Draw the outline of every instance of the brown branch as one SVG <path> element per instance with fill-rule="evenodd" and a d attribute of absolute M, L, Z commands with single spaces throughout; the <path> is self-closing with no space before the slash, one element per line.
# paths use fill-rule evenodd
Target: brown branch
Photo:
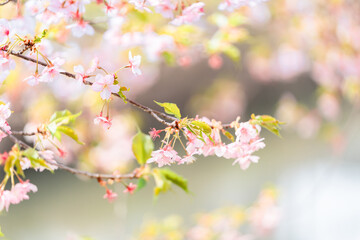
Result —
<path fill-rule="evenodd" d="M 154 117 L 157 120 L 165 125 L 170 126 L 174 125 L 171 123 L 169 123 L 159 117 L 172 121 L 176 121 L 177 119 L 164 113 L 154 110 L 148 107 L 134 101 L 128 98 L 126 98 L 127 103 L 128 102 L 132 105 L 148 113 Z M 37 61 L 37 60 L 12 51 L 8 52 L 10 54 L 17 57 L 34 63 L 38 63 L 38 64 L 46 67 L 47 65 L 46 63 L 41 61 Z M 70 78 L 76 79 L 76 75 L 72 73 L 64 71 L 59 73 Z M 92 85 L 93 83 L 85 80 L 83 83 L 86 85 Z M 115 97 L 121 98 L 119 94 L 117 93 L 112 93 L 112 95 L 117 96 Z M 7 50 L 3 49 L 1 50 L 5 51 Z"/>
<path fill-rule="evenodd" d="M 7 4 L 13 1 L 14 2 L 16 1 L 14 0 L 6 0 L 5 2 L 1 3 L 0 2 L 0 6 L 6 5 Z"/>
<path fill-rule="evenodd" d="M 85 176 L 89 178 L 100 179 L 110 179 L 114 180 L 129 179 L 134 179 L 139 178 L 138 174 L 137 173 L 137 169 L 135 169 L 132 173 L 124 174 L 119 174 L 115 175 L 109 174 L 93 173 L 72 168 L 58 162 L 58 161 L 54 160 L 55 162 L 50 161 L 45 158 L 39 153 L 39 154 L 48 164 L 56 166 L 61 169 L 71 173 L 75 175 L 80 175 Z M 15 137 L 11 132 L 11 134 L 7 132 L 2 128 L 0 126 L 0 130 L 6 134 L 10 139 L 10 140 L 24 149 L 33 148 L 33 147 Z"/>
<path fill-rule="evenodd" d="M 32 136 L 36 135 L 36 132 L 31 132 L 17 131 L 11 131 L 12 135 L 28 136 Z"/>

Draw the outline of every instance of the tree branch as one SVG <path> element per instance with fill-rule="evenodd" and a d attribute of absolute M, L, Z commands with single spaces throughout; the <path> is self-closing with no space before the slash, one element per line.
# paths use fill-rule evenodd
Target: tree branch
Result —
<path fill-rule="evenodd" d="M 13 1 L 16 2 L 13 0 L 7 0 L 4 2 L 0 3 L 0 7 L 1 6 L 5 5 Z"/>
<path fill-rule="evenodd" d="M 154 117 L 157 120 L 163 124 L 169 126 L 173 126 L 173 124 L 171 123 L 166 122 L 165 120 L 161 119 L 161 117 L 168 120 L 172 121 L 176 121 L 177 119 L 164 113 L 154 110 L 148 107 L 134 101 L 126 97 L 126 101 L 130 103 L 132 105 L 148 113 Z M 9 54 L 33 63 L 38 63 L 38 64 L 46 67 L 47 65 L 46 63 L 41 61 L 37 61 L 36 59 L 17 53 L 13 51 L 10 51 Z M 76 75 L 72 73 L 64 71 L 59 73 L 70 78 L 76 79 Z M 85 80 L 83 83 L 86 85 L 90 85 L 90 87 L 93 83 Z M 119 94 L 117 93 L 112 93 L 112 95 L 117 96 L 115 97 L 121 98 Z M 2 51 L 6 51 L 6 49 L 2 49 Z"/>
<path fill-rule="evenodd" d="M 76 169 L 74 168 L 69 167 L 55 160 L 54 159 L 55 162 L 50 161 L 45 158 L 39 153 L 39 154 L 48 164 L 56 166 L 60 169 L 64 170 L 71 173 L 75 175 L 80 175 L 95 179 L 110 179 L 114 180 L 129 179 L 134 179 L 139 178 L 138 174 L 137 173 L 137 169 L 135 169 L 132 173 L 124 174 L 119 174 L 115 175 L 109 174 L 93 173 Z M 10 139 L 13 142 L 21 147 L 25 149 L 32 148 L 34 148 L 17 138 L 11 133 L 6 132 L 3 128 L 0 127 L 0 130 L 6 134 Z"/>

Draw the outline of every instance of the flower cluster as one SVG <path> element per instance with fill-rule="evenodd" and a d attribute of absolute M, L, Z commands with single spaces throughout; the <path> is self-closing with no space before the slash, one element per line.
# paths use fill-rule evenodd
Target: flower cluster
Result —
<path fill-rule="evenodd" d="M 6 104 L 0 103 L 0 128 L 1 128 L 7 132 L 7 133 L 11 133 L 11 128 L 8 123 L 7 120 L 10 116 L 11 115 L 11 111 L 9 108 L 9 103 Z M 7 134 L 0 130 L 0 142 L 6 135 Z"/>
<path fill-rule="evenodd" d="M 192 131 L 185 129 L 184 133 L 187 140 L 186 147 L 186 155 L 182 159 L 169 143 L 160 149 L 152 152 L 151 157 L 147 162 L 149 163 L 156 162 L 160 168 L 165 165 L 191 163 L 195 160 L 196 155 L 210 156 L 215 155 L 218 157 L 223 157 L 227 159 L 235 159 L 234 164 L 239 164 L 242 170 L 247 169 L 251 163 L 257 163 L 260 157 L 252 155 L 255 152 L 265 147 L 264 138 L 260 138 L 259 135 L 261 130 L 261 126 L 247 122 L 239 123 L 235 122 L 231 125 L 234 127 L 236 137 L 233 142 L 227 144 L 222 141 L 220 133 L 224 132 L 221 123 L 214 120 L 213 121 L 203 118 L 201 122 L 210 126 L 212 126 L 211 134 L 206 134 L 202 131 L 198 136 Z M 153 129 L 150 134 L 155 138 L 161 132 Z"/>
<path fill-rule="evenodd" d="M 37 71 L 32 75 L 24 79 L 24 81 L 28 83 L 30 86 L 34 86 L 38 84 L 40 83 L 38 82 L 50 82 L 58 80 L 60 76 L 60 72 L 62 72 L 61 65 L 65 64 L 65 60 L 61 58 L 56 58 L 51 61 L 49 61 L 48 65 L 43 69 L 41 74 L 40 75 Z"/>
<path fill-rule="evenodd" d="M 0 190 L 0 213 L 4 208 L 7 212 L 8 211 L 10 204 L 19 204 L 21 201 L 29 199 L 28 193 L 31 192 L 37 192 L 37 187 L 33 184 L 31 184 L 28 179 L 27 181 L 18 183 L 14 185 L 11 189 L 12 190 Z"/>

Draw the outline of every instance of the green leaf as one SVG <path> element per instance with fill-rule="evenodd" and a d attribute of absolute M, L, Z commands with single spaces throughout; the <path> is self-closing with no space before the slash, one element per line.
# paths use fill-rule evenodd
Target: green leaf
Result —
<path fill-rule="evenodd" d="M 279 130 L 281 129 L 280 125 L 284 124 L 284 122 L 281 122 L 273 117 L 268 115 L 261 115 L 255 116 L 253 113 L 251 116 L 252 119 L 250 121 L 251 124 L 255 124 L 260 125 L 260 126 L 265 128 L 274 134 L 280 137 L 281 137 Z"/>
<path fill-rule="evenodd" d="M 67 135 L 73 139 L 78 143 L 80 144 L 84 144 L 84 143 L 80 141 L 77 135 L 73 129 L 67 126 L 63 126 L 73 123 L 76 119 L 81 113 L 73 114 L 69 111 L 68 110 L 64 110 L 62 111 L 58 111 L 54 113 L 51 117 L 47 126 L 47 128 L 50 132 L 52 136 L 56 138 L 61 142 L 61 133 Z"/>
<path fill-rule="evenodd" d="M 154 171 L 152 172 L 154 177 L 156 186 L 154 189 L 154 195 L 157 196 L 162 192 L 165 192 L 169 190 L 171 185 L 171 182 L 165 178 L 165 177 L 160 170 L 161 169 L 156 168 L 152 170 Z"/>
<path fill-rule="evenodd" d="M 172 103 L 164 102 L 166 103 L 160 103 L 156 101 L 154 101 L 155 103 L 164 108 L 165 112 L 169 114 L 174 115 L 176 118 L 181 119 L 181 116 L 180 111 L 176 104 Z"/>
<path fill-rule="evenodd" d="M 124 102 L 125 103 L 127 103 L 127 99 L 123 92 L 124 91 L 128 91 L 130 90 L 125 87 L 121 87 L 118 93 L 121 98 Z"/>
<path fill-rule="evenodd" d="M 20 159 L 16 159 L 18 160 L 16 161 L 15 162 L 14 166 L 15 164 L 17 174 L 18 174 L 25 178 L 25 175 L 23 171 L 20 163 Z"/>
<path fill-rule="evenodd" d="M 147 181 L 143 178 L 139 178 L 137 185 L 136 191 L 138 191 L 145 187 L 147 183 Z"/>
<path fill-rule="evenodd" d="M 206 123 L 202 121 L 194 120 L 196 121 L 192 121 L 191 123 L 193 126 L 194 128 L 194 126 L 198 129 L 205 133 L 206 135 L 211 134 L 212 128 Z"/>
<path fill-rule="evenodd" d="M 2 233 L 1 229 L 1 225 L 0 228 L 0 237 L 3 237 L 6 236 Z"/>
<path fill-rule="evenodd" d="M 223 134 L 229 139 L 233 142 L 234 142 L 234 137 L 230 132 L 226 131 L 224 131 Z"/>
<path fill-rule="evenodd" d="M 227 46 L 223 48 L 224 55 L 225 54 L 235 62 L 238 62 L 240 59 L 241 53 L 240 55 L 240 50 L 236 47 L 232 45 L 228 44 L 230 45 L 225 45 Z"/>
<path fill-rule="evenodd" d="M 85 144 L 79 140 L 78 136 L 75 131 L 71 128 L 67 126 L 60 126 L 58 127 L 57 128 L 57 132 L 59 132 L 63 133 L 68 136 L 70 137 L 78 143 L 82 145 Z"/>
<path fill-rule="evenodd" d="M 30 161 L 32 167 L 35 168 L 43 167 L 47 169 L 52 172 L 54 171 L 50 168 L 45 160 L 39 156 L 38 151 L 33 148 L 29 148 L 22 152 L 23 157 L 24 156 L 27 157 Z"/>
<path fill-rule="evenodd" d="M 79 117 L 81 113 L 82 112 L 76 113 L 78 114 L 73 114 L 68 110 L 64 110 L 62 111 L 58 111 L 53 114 L 50 119 L 50 123 L 54 123 L 53 122 L 59 125 L 69 124 L 75 121 L 77 117 Z"/>
<path fill-rule="evenodd" d="M 163 169 L 158 169 L 165 178 L 181 188 L 186 192 L 188 193 L 188 185 L 187 180 L 183 177 L 174 172 L 167 168 L 161 168 Z"/>
<path fill-rule="evenodd" d="M 143 133 L 139 130 L 137 134 L 134 136 L 132 146 L 132 150 L 139 164 L 141 165 L 145 164 L 147 160 L 151 157 L 151 154 L 154 148 L 154 145 L 152 140 L 150 136 L 146 134 Z"/>
<path fill-rule="evenodd" d="M 164 58 L 166 63 L 170 65 L 174 65 L 176 61 L 176 59 L 174 55 L 175 54 L 173 54 L 170 52 L 164 51 L 162 54 L 163 58 Z"/>
<path fill-rule="evenodd" d="M 12 168 L 14 164 L 14 160 L 16 159 L 15 156 L 11 155 L 10 155 L 6 161 L 4 168 L 4 171 L 7 175 L 11 175 L 11 168 Z"/>

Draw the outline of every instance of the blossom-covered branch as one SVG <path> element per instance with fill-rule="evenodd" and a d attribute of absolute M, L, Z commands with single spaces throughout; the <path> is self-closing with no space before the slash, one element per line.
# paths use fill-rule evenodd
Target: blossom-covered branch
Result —
<path fill-rule="evenodd" d="M 125 98 L 124 100 L 128 102 L 134 106 L 148 113 L 153 116 L 156 120 L 168 126 L 172 125 L 159 117 L 160 116 L 169 120 L 174 121 L 177 119 L 176 118 L 152 109 L 126 97 Z M 44 62 L 40 61 L 39 61 L 35 59 L 13 51 L 10 51 L 9 54 L 30 62 L 36 63 L 45 67 L 49 65 Z M 70 78 L 76 79 L 76 75 L 72 73 L 66 71 L 62 71 L 59 73 Z M 85 80 L 82 82 L 86 85 L 93 85 L 93 83 L 87 80 Z M 117 93 L 112 93 L 112 95 L 117 97 L 119 98 L 123 98 Z M 4 49 L 0 49 L 5 52 L 8 50 Z"/>
<path fill-rule="evenodd" d="M 98 179 L 109 179 L 113 180 L 130 179 L 138 178 L 139 176 L 138 171 L 136 168 L 134 172 L 126 174 L 111 174 L 93 173 L 72 168 L 63 164 L 59 162 L 54 159 L 50 160 L 48 160 L 48 158 L 41 156 L 41 153 L 39 154 L 48 164 L 53 165 L 61 169 L 76 175 L 81 175 L 89 178 Z M 34 148 L 29 145 L 23 141 L 15 137 L 13 133 L 8 133 L 7 131 L 0 127 L 0 130 L 6 134 L 11 140 L 11 141 L 25 149 Z M 20 135 L 34 135 L 37 133 L 31 133 L 15 132 L 18 133 L 23 133 Z"/>

